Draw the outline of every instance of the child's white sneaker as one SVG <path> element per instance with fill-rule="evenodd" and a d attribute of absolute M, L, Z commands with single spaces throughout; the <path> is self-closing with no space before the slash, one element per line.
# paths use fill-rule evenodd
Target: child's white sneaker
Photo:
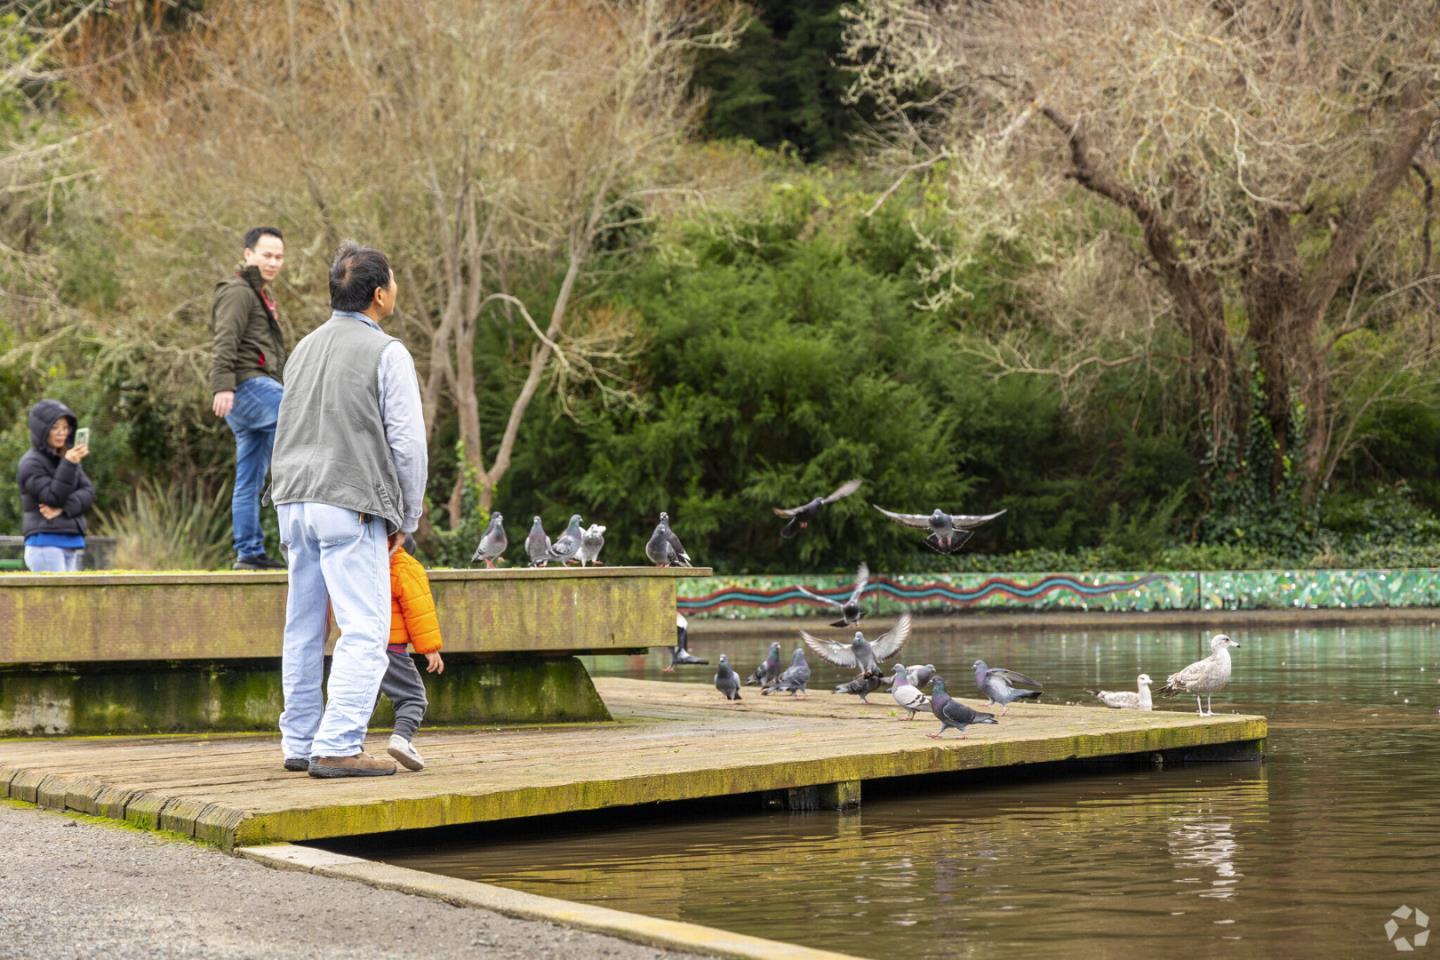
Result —
<path fill-rule="evenodd" d="M 396 734 L 391 736 L 387 750 L 388 754 L 408 770 L 417 771 L 424 769 L 425 764 L 421 756 L 411 742 Z"/>

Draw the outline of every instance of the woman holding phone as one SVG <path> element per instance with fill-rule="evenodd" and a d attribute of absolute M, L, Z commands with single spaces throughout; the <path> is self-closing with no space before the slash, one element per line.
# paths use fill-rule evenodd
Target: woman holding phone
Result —
<path fill-rule="evenodd" d="M 88 442 L 72 445 L 78 420 L 70 409 L 58 401 L 45 399 L 32 406 L 28 419 L 33 445 L 20 460 L 17 473 L 23 509 L 24 557 L 27 568 L 34 572 L 68 572 L 78 570 L 87 527 L 87 514 L 93 504 L 96 490 L 80 464 L 88 454 Z"/>

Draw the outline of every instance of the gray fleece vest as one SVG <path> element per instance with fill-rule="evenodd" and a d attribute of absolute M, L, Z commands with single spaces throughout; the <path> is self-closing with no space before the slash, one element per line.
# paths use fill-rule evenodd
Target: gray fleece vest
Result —
<path fill-rule="evenodd" d="M 381 352 L 395 339 L 351 317 L 335 316 L 302 339 L 286 363 L 286 383 L 278 417 L 272 457 L 272 498 L 275 503 L 318 502 L 348 509 L 385 519 L 391 532 L 401 527 L 401 492 L 382 421 L 377 376 Z"/>

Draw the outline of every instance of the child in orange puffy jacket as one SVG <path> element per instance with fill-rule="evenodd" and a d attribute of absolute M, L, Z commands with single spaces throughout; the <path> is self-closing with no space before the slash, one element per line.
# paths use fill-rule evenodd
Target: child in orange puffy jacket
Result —
<path fill-rule="evenodd" d="M 426 673 L 443 674 L 444 664 L 440 652 L 442 641 L 433 597 L 425 570 L 409 551 L 413 549 L 413 541 L 407 536 L 405 548 L 396 550 L 391 557 L 390 574 L 392 597 L 392 613 L 390 642 L 387 648 L 389 663 L 380 691 L 391 700 L 395 714 L 395 727 L 387 751 L 400 764 L 413 771 L 422 770 L 426 764 L 411 743 L 427 707 L 425 687 L 414 660 L 408 653 L 407 645 L 427 657 Z"/>

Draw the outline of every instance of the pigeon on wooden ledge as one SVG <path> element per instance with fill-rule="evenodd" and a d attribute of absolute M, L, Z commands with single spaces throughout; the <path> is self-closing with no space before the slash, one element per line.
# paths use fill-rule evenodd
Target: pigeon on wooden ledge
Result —
<path fill-rule="evenodd" d="M 578 556 L 583 542 L 582 517 L 578 514 L 573 514 L 570 519 L 568 524 L 561 536 L 555 539 L 545 556 L 546 561 L 564 564 L 578 560 Z"/>
<path fill-rule="evenodd" d="M 721 653 L 714 680 L 715 687 L 730 701 L 738 701 L 742 699 L 740 692 L 741 685 L 739 676 L 731 667 L 727 655 Z"/>
<path fill-rule="evenodd" d="M 1195 695 L 1197 703 L 1197 713 L 1201 716 L 1212 716 L 1211 697 L 1227 685 L 1232 675 L 1232 664 L 1228 648 L 1240 645 L 1224 634 L 1216 634 L 1211 641 L 1212 652 L 1209 657 L 1191 664 L 1167 678 L 1167 682 L 1160 692 L 1165 695 L 1172 696 L 1183 692 Z M 1205 707 L 1201 707 L 1200 697 L 1203 693 L 1205 697 Z"/>
<path fill-rule="evenodd" d="M 599 524 L 591 524 L 583 533 L 581 546 L 578 556 L 582 566 L 586 566 L 592 563 L 600 565 L 598 557 L 605 544 L 604 535 L 607 527 Z"/>
<path fill-rule="evenodd" d="M 1087 689 L 1087 693 L 1094 695 L 1106 706 L 1115 709 L 1129 709 L 1147 711 L 1152 710 L 1151 677 L 1143 673 L 1137 676 L 1137 691 L 1110 691 Z"/>
<path fill-rule="evenodd" d="M 764 686 L 774 682 L 780 674 L 780 644 L 778 641 L 771 644 L 765 657 L 750 676 L 745 681 L 745 685 L 753 685 Z"/>
<path fill-rule="evenodd" d="M 690 558 L 669 525 L 668 513 L 661 512 L 659 521 L 646 545 L 646 555 L 655 565 L 661 567 L 680 566 L 689 567 L 693 566 Z"/>
<path fill-rule="evenodd" d="M 1004 717 L 1008 711 L 1009 705 L 1016 700 L 1029 699 L 1038 699 L 1043 694 L 1043 685 L 1023 674 L 1003 668 L 990 667 L 982 660 L 976 660 L 974 663 L 976 688 L 989 699 L 989 705 L 998 705 L 1002 707 L 999 717 Z M 1016 685 L 1035 689 L 1016 689 Z"/>
<path fill-rule="evenodd" d="M 846 482 L 826 496 L 815 498 L 800 506 L 792 508 L 772 508 L 775 515 L 790 520 L 781 531 L 782 538 L 789 539 L 794 537 L 817 517 L 823 507 L 853 494 L 860 488 L 862 481 L 858 479 L 853 479 Z"/>
<path fill-rule="evenodd" d="M 780 675 L 774 683 L 761 689 L 762 696 L 773 692 L 789 692 L 792 698 L 808 696 L 807 686 L 811 675 L 810 667 L 802 649 L 797 647 L 792 656 L 791 664 Z"/>
<path fill-rule="evenodd" d="M 874 705 L 867 700 L 867 696 L 879 688 L 882 684 L 882 678 L 878 674 L 866 673 L 844 684 L 837 685 L 832 693 L 845 693 L 859 696 L 861 702 L 867 705 Z"/>
<path fill-rule="evenodd" d="M 938 732 L 926 735 L 933 739 L 940 739 L 946 730 L 952 728 L 957 729 L 962 734 L 968 725 L 977 723 L 994 724 L 998 722 L 995 715 L 977 711 L 949 696 L 946 690 L 943 678 L 937 676 L 932 679 L 931 710 L 935 717 L 941 721 L 942 726 Z"/>
<path fill-rule="evenodd" d="M 906 720 L 913 720 L 917 711 L 930 705 L 931 700 L 918 688 L 910 683 L 906 666 L 896 663 L 893 669 L 891 694 L 897 705 L 909 712 Z"/>
<path fill-rule="evenodd" d="M 547 561 L 547 557 L 551 548 L 551 539 L 544 531 L 541 517 L 537 515 L 533 517 L 532 525 L 525 541 L 525 547 L 531 566 L 543 567 Z"/>
<path fill-rule="evenodd" d="M 494 568 L 496 560 L 500 558 L 508 547 L 508 540 L 503 525 L 503 515 L 497 511 L 492 513 L 488 524 L 472 557 L 471 563 L 483 562 L 486 568 Z"/>

